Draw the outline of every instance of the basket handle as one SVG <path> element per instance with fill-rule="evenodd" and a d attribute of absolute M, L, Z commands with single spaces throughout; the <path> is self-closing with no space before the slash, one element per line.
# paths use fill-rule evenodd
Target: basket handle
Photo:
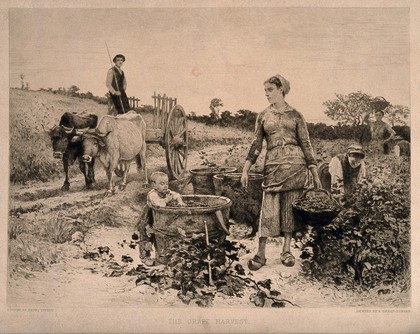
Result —
<path fill-rule="evenodd" d="M 320 188 L 309 188 L 307 189 L 302 193 L 301 197 L 305 197 L 306 196 L 308 192 L 312 191 L 313 192 L 322 192 L 328 194 L 326 195 L 330 195 L 330 194 L 327 190 Z"/>

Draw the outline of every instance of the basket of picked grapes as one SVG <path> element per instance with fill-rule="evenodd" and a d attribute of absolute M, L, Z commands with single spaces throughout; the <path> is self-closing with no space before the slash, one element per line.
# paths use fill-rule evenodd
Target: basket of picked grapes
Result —
<path fill-rule="evenodd" d="M 335 217 L 337 216 L 341 209 L 340 205 L 337 202 L 331 195 L 330 193 L 323 189 L 318 189 L 312 188 L 307 190 L 296 200 L 292 203 L 294 216 L 300 222 L 313 226 L 321 226 L 330 224 Z"/>

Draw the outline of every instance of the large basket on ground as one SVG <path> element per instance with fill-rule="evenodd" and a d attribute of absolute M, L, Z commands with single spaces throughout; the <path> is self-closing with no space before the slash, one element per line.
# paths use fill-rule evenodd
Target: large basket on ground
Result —
<path fill-rule="evenodd" d="M 245 223 L 252 227 L 251 235 L 255 235 L 257 231 L 260 212 L 263 194 L 262 183 L 264 178 L 262 174 L 256 174 L 250 173 L 248 181 L 248 189 L 245 191 L 241 183 L 241 173 L 235 173 L 231 173 L 217 174 L 213 176 L 213 181 L 216 195 L 224 196 L 229 198 L 232 200 L 232 204 L 230 212 L 230 218 L 234 219 L 237 223 Z"/>
<path fill-rule="evenodd" d="M 314 189 L 312 188 L 307 190 L 296 200 L 292 204 L 294 216 L 297 220 L 305 224 L 313 226 L 324 226 L 330 224 L 339 213 L 341 210 L 340 206 L 330 193 L 323 189 Z"/>
<path fill-rule="evenodd" d="M 213 181 L 213 176 L 217 174 L 228 173 L 232 173 L 237 171 L 237 168 L 233 167 L 223 166 L 215 166 L 213 167 L 207 167 L 191 169 L 190 171 L 191 175 L 191 181 L 193 186 L 194 194 L 215 195 L 215 187 Z"/>
<path fill-rule="evenodd" d="M 206 233 L 206 224 L 207 226 L 207 232 L 210 240 L 220 243 L 224 242 L 229 232 L 226 226 L 228 221 L 231 202 L 229 198 L 211 195 L 184 195 L 182 197 L 184 202 L 190 202 L 199 203 L 203 206 L 169 207 L 152 207 L 154 221 L 153 226 L 156 242 L 156 258 L 159 263 L 167 264 L 166 251 L 172 241 L 190 237 L 194 234 Z"/>

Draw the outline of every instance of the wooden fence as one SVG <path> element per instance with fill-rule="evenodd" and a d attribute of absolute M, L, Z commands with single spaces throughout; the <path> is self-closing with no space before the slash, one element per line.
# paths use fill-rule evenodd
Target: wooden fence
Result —
<path fill-rule="evenodd" d="M 110 97 L 109 91 L 108 93 L 104 95 L 106 96 L 108 105 L 108 114 L 111 115 L 116 115 L 117 113 L 115 109 L 115 107 Z M 128 98 L 130 109 L 131 110 L 132 110 L 141 106 L 140 103 L 141 100 L 140 99 L 133 96 Z M 128 110 L 124 111 L 127 112 L 128 112 Z"/>
<path fill-rule="evenodd" d="M 140 101 L 141 101 L 140 99 L 133 96 L 132 97 L 128 97 L 128 99 L 130 107 L 131 110 L 135 108 L 138 108 L 140 105 Z"/>
<path fill-rule="evenodd" d="M 154 101 L 154 106 L 153 129 L 161 129 L 164 131 L 166 128 L 166 123 L 168 115 L 171 110 L 177 103 L 177 98 L 172 98 L 164 94 L 162 95 L 155 92 L 152 97 Z"/>

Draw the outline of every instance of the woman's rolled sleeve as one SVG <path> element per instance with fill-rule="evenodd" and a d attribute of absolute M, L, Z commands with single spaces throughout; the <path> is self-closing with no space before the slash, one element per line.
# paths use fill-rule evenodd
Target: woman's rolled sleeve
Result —
<path fill-rule="evenodd" d="M 308 167 L 316 166 L 316 161 L 314 155 L 313 149 L 310 141 L 309 134 L 307 128 L 306 123 L 303 117 L 300 113 L 298 113 L 297 122 L 297 130 L 298 140 L 301 146 L 305 159 L 307 167 Z"/>
<path fill-rule="evenodd" d="M 254 139 L 248 152 L 248 154 L 246 160 L 250 160 L 252 164 L 254 164 L 258 158 L 258 157 L 262 150 L 263 144 L 263 139 L 264 135 L 262 118 L 260 113 L 257 118 L 255 128 L 255 134 Z"/>

